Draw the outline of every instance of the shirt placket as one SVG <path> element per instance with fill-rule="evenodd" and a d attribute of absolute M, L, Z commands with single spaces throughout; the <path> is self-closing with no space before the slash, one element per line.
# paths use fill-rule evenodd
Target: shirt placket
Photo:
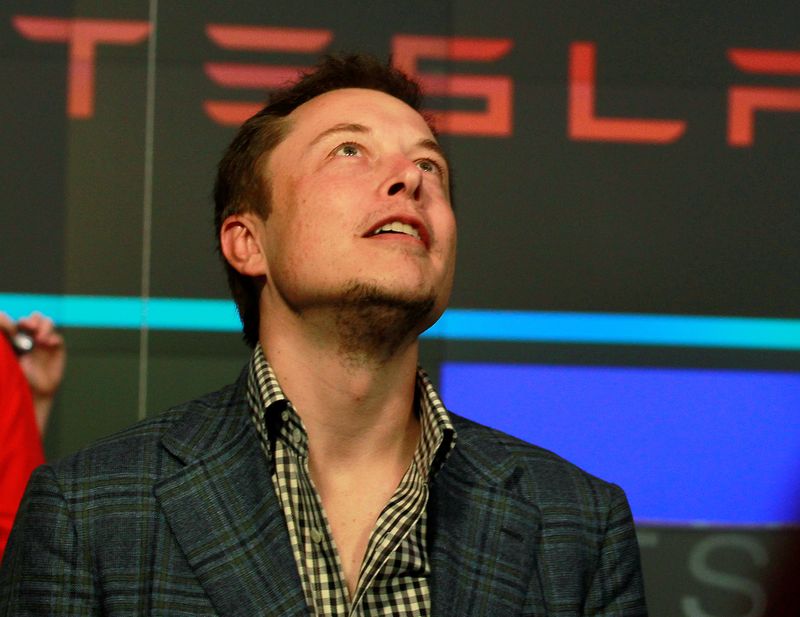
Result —
<path fill-rule="evenodd" d="M 365 598 L 370 593 L 373 580 L 387 565 L 390 558 L 406 540 L 423 513 L 427 499 L 427 488 L 420 478 L 416 463 L 413 462 L 384 510 L 379 517 L 376 526 L 371 535 L 353 604 L 351 615 L 360 617 Z"/>
<path fill-rule="evenodd" d="M 429 593 L 425 581 L 415 580 L 429 571 L 425 557 L 425 509 L 428 497 L 427 482 L 434 454 L 442 444 L 442 431 L 453 432 L 446 413 L 421 368 L 418 377 L 418 403 L 423 425 L 421 440 L 411 466 L 379 518 L 369 542 L 356 593 L 351 604 L 338 552 L 332 538 L 332 532 L 319 496 L 310 477 L 308 462 L 307 435 L 299 417 L 284 396 L 258 345 L 251 366 L 251 391 L 255 423 L 267 459 L 271 465 L 276 492 L 285 517 L 295 560 L 309 608 L 317 615 L 349 615 L 367 617 L 372 607 L 385 607 L 387 602 L 403 615 L 422 615 L 429 611 Z M 389 591 L 373 582 L 380 573 L 385 577 L 406 577 L 413 571 L 409 582 Z M 442 453 L 445 459 L 455 441 L 451 437 L 447 443 L 447 452 Z"/>

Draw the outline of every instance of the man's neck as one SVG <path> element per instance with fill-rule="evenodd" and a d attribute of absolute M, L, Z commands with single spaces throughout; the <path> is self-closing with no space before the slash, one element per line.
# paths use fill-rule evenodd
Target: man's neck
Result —
<path fill-rule="evenodd" d="M 360 464 L 376 458 L 397 457 L 406 459 L 410 447 L 412 454 L 418 435 L 418 420 L 414 412 L 414 405 L 418 344 L 415 338 L 401 346 L 390 355 L 383 354 L 379 360 L 367 356 L 354 358 L 351 350 L 344 352 L 334 337 L 328 337 L 317 328 L 292 327 L 274 321 L 262 330 L 261 342 L 265 354 L 285 394 L 301 417 L 308 433 L 310 454 L 313 459 L 331 464 Z"/>

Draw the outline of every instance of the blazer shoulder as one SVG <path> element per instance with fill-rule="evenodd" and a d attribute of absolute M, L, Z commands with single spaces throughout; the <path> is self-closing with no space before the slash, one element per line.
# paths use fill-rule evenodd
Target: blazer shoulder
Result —
<path fill-rule="evenodd" d="M 219 390 L 180 404 L 162 413 L 138 422 L 127 428 L 93 443 L 61 459 L 50 464 L 55 477 L 66 490 L 70 483 L 78 483 L 83 487 L 106 478 L 138 477 L 140 482 L 154 481 L 172 468 L 184 463 L 196 452 L 199 456 L 225 442 L 240 430 L 248 417 L 246 399 L 241 380 Z"/>
<path fill-rule="evenodd" d="M 619 486 L 599 478 L 553 452 L 498 430 L 491 428 L 450 412 L 458 436 L 453 456 L 463 466 L 469 466 L 473 474 L 488 481 L 499 482 L 503 487 L 536 504 L 540 509 L 574 506 L 582 508 L 589 506 L 593 509 L 605 510 L 613 501 L 627 503 L 624 493 Z"/>

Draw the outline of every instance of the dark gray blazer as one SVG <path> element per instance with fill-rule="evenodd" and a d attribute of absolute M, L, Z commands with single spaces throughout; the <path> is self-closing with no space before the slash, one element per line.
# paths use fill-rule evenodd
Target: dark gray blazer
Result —
<path fill-rule="evenodd" d="M 248 410 L 243 376 L 236 384 L 148 420 L 57 463 L 39 468 L 31 478 L 0 571 L 0 615 L 149 615 L 300 616 L 308 613 L 285 524 Z M 591 476 L 549 452 L 453 415 L 458 436 L 456 447 L 430 487 L 429 544 L 433 614 L 437 617 L 544 615 L 646 616 L 638 551 L 629 507 L 621 489 Z"/>

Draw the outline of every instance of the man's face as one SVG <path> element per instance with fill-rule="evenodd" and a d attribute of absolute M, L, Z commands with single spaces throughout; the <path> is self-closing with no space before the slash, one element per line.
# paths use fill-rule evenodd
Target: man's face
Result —
<path fill-rule="evenodd" d="M 277 301 L 298 312 L 341 302 L 344 294 L 355 286 L 367 287 L 389 298 L 403 301 L 434 300 L 431 315 L 422 326 L 426 327 L 444 311 L 452 286 L 455 259 L 456 227 L 448 190 L 448 165 L 423 117 L 402 101 L 379 91 L 363 89 L 341 89 L 328 92 L 301 105 L 287 117 L 292 125 L 286 138 L 271 152 L 265 172 L 271 186 L 271 213 L 263 225 L 261 243 L 267 260 L 266 312 Z"/>

